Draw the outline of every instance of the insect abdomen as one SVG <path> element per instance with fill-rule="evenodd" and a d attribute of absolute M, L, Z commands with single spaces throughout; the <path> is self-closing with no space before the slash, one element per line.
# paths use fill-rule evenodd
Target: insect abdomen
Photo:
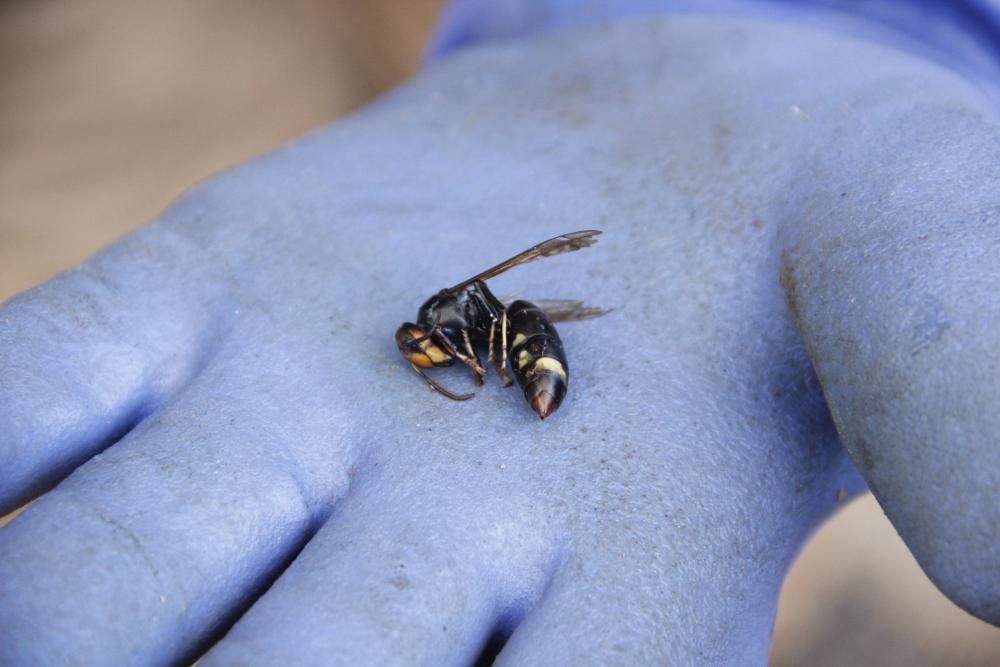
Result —
<path fill-rule="evenodd" d="M 507 308 L 508 328 L 508 355 L 514 376 L 532 408 L 543 419 L 557 409 L 565 396 L 568 388 L 568 365 L 560 338 L 553 324 L 541 309 L 531 303 L 519 300 L 514 302 Z"/>

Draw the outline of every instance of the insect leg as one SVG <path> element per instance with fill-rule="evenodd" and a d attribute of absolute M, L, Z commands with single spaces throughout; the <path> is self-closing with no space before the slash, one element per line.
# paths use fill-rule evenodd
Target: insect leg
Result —
<path fill-rule="evenodd" d="M 415 338 L 410 339 L 409 343 L 412 345 L 418 344 L 432 337 L 436 333 L 437 329 L 432 327 L 431 330 L 423 335 Z"/>
<path fill-rule="evenodd" d="M 477 353 L 473 347 L 467 330 L 463 329 L 462 331 L 464 347 L 468 357 L 466 358 L 459 357 L 464 362 L 469 365 L 473 372 L 476 385 L 482 385 L 485 373 L 485 369 L 481 365 Z"/>
<path fill-rule="evenodd" d="M 479 376 L 484 375 L 485 371 L 479 363 L 478 358 L 473 358 L 458 349 L 448 338 L 441 329 L 436 329 L 435 333 L 434 342 L 444 349 L 446 353 L 458 359 L 467 365 Z M 467 337 L 467 332 L 463 329 L 463 337 Z M 481 382 L 476 383 L 481 385 Z"/>
<path fill-rule="evenodd" d="M 467 400 L 473 398 L 474 394 L 455 394 L 446 389 L 427 375 L 417 366 L 411 363 L 411 366 L 415 372 L 422 377 L 431 388 L 452 400 L 461 401 Z"/>
<path fill-rule="evenodd" d="M 495 337 L 496 321 L 491 319 L 490 329 L 488 339 L 488 359 L 490 363 L 496 364 L 495 345 Z"/>
<path fill-rule="evenodd" d="M 513 382 L 506 373 L 507 358 L 508 356 L 507 337 L 508 321 L 506 308 L 501 313 L 501 354 L 502 356 L 496 366 L 498 374 L 503 382 L 505 387 L 509 387 Z"/>

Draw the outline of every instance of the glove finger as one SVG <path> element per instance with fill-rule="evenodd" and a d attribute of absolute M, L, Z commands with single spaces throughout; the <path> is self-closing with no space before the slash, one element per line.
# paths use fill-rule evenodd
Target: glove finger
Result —
<path fill-rule="evenodd" d="M 289 359 L 279 379 L 222 353 L 174 402 L 100 455 L 93 458 L 0 531 L 0 664 L 169 664 L 192 659 L 268 585 L 328 514 L 333 501 L 346 490 L 351 457 L 340 443 L 353 440 L 346 418 L 307 385 L 309 375 Z M 304 388 L 292 407 L 273 393 L 281 380 Z M 290 409 L 299 410 L 293 424 L 287 424 Z M 261 354 L 278 354 L 263 347 Z"/>
<path fill-rule="evenodd" d="M 667 664 L 745 665 L 766 663 L 780 584 L 801 540 L 802 525 L 812 523 L 793 516 L 804 513 L 806 501 L 814 503 L 823 482 L 806 483 L 783 496 L 763 493 L 751 465 L 745 478 L 736 470 L 712 470 L 713 453 L 704 453 L 700 462 L 687 461 L 695 476 L 731 475 L 730 484 L 719 484 L 707 502 L 702 489 L 676 487 L 649 494 L 642 505 L 611 507 L 582 518 L 566 560 L 560 564 L 538 605 L 529 611 L 505 644 L 495 664 L 499 666 L 562 665 L 642 665 Z M 714 443 L 701 439 L 705 449 Z"/>
<path fill-rule="evenodd" d="M 557 551 L 553 532 L 533 512 L 527 495 L 510 490 L 502 494 L 495 482 L 455 484 L 455 478 L 468 480 L 478 472 L 465 461 L 428 460 L 419 450 L 376 474 L 378 478 L 359 482 L 326 525 L 275 584 L 204 659 L 203 665 L 465 665 L 472 664 L 494 633 L 504 634 L 543 589 Z M 505 473 L 494 467 L 478 473 L 500 479 Z M 414 442 L 400 442 L 390 449 L 414 449 Z"/>
<path fill-rule="evenodd" d="M 46 490 L 78 465 L 120 437 L 190 380 L 203 362 L 219 329 L 218 292 L 202 273 L 191 268 L 199 251 L 195 244 L 162 223 L 132 235 L 81 266 L 19 296 L 0 307 L 0 448 L 0 515 Z"/>
<path fill-rule="evenodd" d="M 984 620 L 1000 624 L 1000 583 L 994 575 L 1000 568 L 1000 510 L 995 500 L 1000 481 L 996 442 L 1000 429 L 1000 363 L 997 354 L 1000 326 L 998 257 L 1000 253 L 1000 151 L 996 123 L 971 110 L 950 110 L 943 123 L 928 123 L 926 110 L 885 113 L 885 125 L 867 128 L 856 144 L 881 143 L 879 157 L 859 155 L 839 145 L 808 183 L 797 183 L 792 198 L 806 198 L 815 214 L 788 231 L 791 240 L 783 262 L 783 281 L 797 324 L 815 366 L 843 441 L 886 513 L 927 574 L 954 601 Z M 870 175 L 859 198 L 850 191 L 816 190 L 813 184 L 834 182 L 829 165 L 853 164 Z M 868 201 L 887 201 L 874 218 Z"/>
<path fill-rule="evenodd" d="M 628 665 L 679 664 L 737 665 L 766 664 L 776 601 L 785 566 L 781 559 L 757 563 L 755 554 L 744 553 L 742 558 L 733 558 L 735 552 L 715 553 L 698 549 L 699 557 L 681 553 L 689 547 L 636 549 L 640 536 L 638 531 L 607 542 L 618 547 L 589 553 L 578 550 L 558 571 L 542 599 L 514 631 L 495 661 L 497 667 L 543 665 Z"/>

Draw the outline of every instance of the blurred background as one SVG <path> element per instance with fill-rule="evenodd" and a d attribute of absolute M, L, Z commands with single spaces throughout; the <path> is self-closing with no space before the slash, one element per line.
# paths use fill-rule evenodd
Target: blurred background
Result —
<path fill-rule="evenodd" d="M 76 263 L 126 231 L 150 220 L 190 185 L 231 164 L 252 157 L 351 110 L 414 72 L 441 5 L 441 0 L 85 0 L 0 0 L 0 302 Z M 771 667 L 810 666 L 1000 665 L 1000 632 L 956 609 L 928 582 L 869 495 L 848 505 L 812 539 L 786 581 L 775 630 Z"/>

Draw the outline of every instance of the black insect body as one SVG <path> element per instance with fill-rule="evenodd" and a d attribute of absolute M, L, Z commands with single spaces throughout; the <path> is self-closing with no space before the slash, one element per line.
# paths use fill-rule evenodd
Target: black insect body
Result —
<path fill-rule="evenodd" d="M 433 389 L 455 400 L 468 400 L 473 394 L 453 394 L 423 372 L 424 368 L 451 366 L 457 359 L 471 368 L 476 385 L 482 385 L 485 372 L 475 348 L 486 346 L 489 358 L 506 387 L 512 383 L 506 372 L 507 363 L 510 358 L 513 373 L 532 408 L 543 419 L 558 408 L 568 389 L 568 365 L 561 341 L 552 322 L 586 319 L 604 314 L 603 309 L 584 307 L 580 301 L 540 301 L 535 304 L 520 300 L 506 305 L 492 294 L 485 281 L 513 267 L 541 258 L 590 246 L 601 231 L 584 230 L 549 239 L 453 287 L 442 290 L 425 302 L 419 310 L 416 323 L 404 323 L 396 332 L 396 342 L 401 353 Z"/>
<path fill-rule="evenodd" d="M 540 307 L 527 301 L 517 300 L 510 304 L 506 312 L 510 326 L 509 353 L 513 373 L 531 407 L 543 418 L 555 410 L 561 403 L 568 389 L 568 365 L 561 340 L 551 320 Z"/>

